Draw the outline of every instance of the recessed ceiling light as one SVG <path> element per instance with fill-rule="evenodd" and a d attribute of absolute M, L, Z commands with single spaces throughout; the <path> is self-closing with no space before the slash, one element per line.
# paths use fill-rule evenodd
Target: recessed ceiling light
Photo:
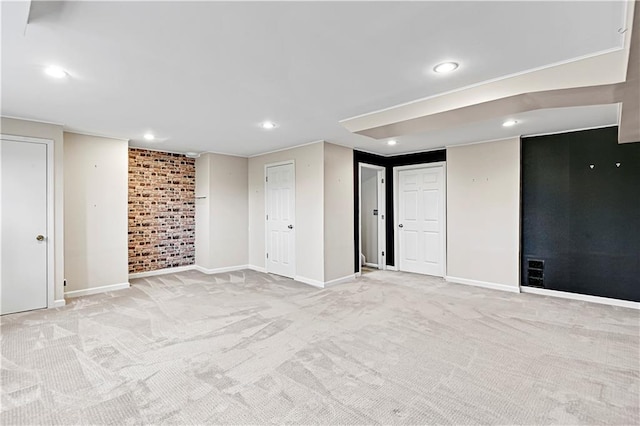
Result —
<path fill-rule="evenodd" d="M 58 66 L 52 66 L 54 65 L 46 67 L 45 69 L 45 73 L 51 77 L 60 79 L 65 77 L 68 75 L 66 71 Z"/>
<path fill-rule="evenodd" d="M 511 120 L 504 121 L 502 125 L 505 127 L 510 127 L 516 125 L 518 122 L 515 120 L 509 119 Z"/>
<path fill-rule="evenodd" d="M 391 146 L 396 145 L 397 143 L 397 141 L 395 140 L 390 140 L 386 142 L 388 143 L 387 144 Z"/>
<path fill-rule="evenodd" d="M 459 64 L 455 62 L 445 62 L 437 65 L 433 68 L 434 72 L 439 73 L 447 73 L 456 70 L 459 66 Z"/>
<path fill-rule="evenodd" d="M 144 133 L 144 139 L 148 141 L 152 141 L 156 138 L 155 137 L 154 135 L 150 133 L 146 133 L 145 135 Z"/>
<path fill-rule="evenodd" d="M 261 124 L 261 128 L 269 130 L 277 127 L 276 123 L 270 121 L 266 121 Z"/>

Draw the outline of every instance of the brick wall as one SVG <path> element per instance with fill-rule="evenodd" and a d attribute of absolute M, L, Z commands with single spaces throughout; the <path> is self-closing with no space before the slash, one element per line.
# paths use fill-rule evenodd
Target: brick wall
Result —
<path fill-rule="evenodd" d="M 129 223 L 129 273 L 135 273 L 195 264 L 195 160 L 182 155 L 131 148 L 129 154 L 128 219 Z"/>

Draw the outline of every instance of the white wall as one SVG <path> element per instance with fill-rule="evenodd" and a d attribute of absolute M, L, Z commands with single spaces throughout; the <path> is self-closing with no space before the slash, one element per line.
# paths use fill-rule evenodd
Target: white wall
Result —
<path fill-rule="evenodd" d="M 64 202 L 65 262 L 65 273 L 67 280 L 66 292 L 89 289 L 128 282 L 128 141 L 82 135 L 65 132 L 64 165 L 65 169 L 64 182 L 65 189 Z"/>
<path fill-rule="evenodd" d="M 333 280 L 354 276 L 354 201 L 353 150 L 348 148 L 328 143 L 324 143 L 324 281 L 329 282 Z"/>
<path fill-rule="evenodd" d="M 313 144 L 249 158 L 248 182 L 249 196 L 248 200 L 249 218 L 249 264 L 261 268 L 265 268 L 265 165 L 290 160 L 295 160 L 295 186 L 296 196 L 295 223 L 296 237 L 295 241 L 296 275 L 302 279 L 324 282 L 324 207 L 324 141 Z"/>
<path fill-rule="evenodd" d="M 2 117 L 0 123 L 0 133 L 9 135 L 48 139 L 54 141 L 54 226 L 53 234 L 54 238 L 54 271 L 55 281 L 54 285 L 55 291 L 54 299 L 57 301 L 64 299 L 64 265 L 65 261 L 64 256 L 64 188 L 63 181 L 64 177 L 63 170 L 64 141 L 63 132 L 63 127 L 60 125 L 49 124 L 23 120 Z"/>
<path fill-rule="evenodd" d="M 495 284 L 517 288 L 519 284 L 519 226 L 520 170 L 520 143 L 519 138 L 448 148 L 447 153 L 447 275 L 452 281 L 458 279 Z"/>
<path fill-rule="evenodd" d="M 205 196 L 206 199 L 196 199 L 196 265 L 206 269 L 241 267 L 248 265 L 248 158 L 214 154 L 203 154 L 196 162 L 196 197 Z"/>

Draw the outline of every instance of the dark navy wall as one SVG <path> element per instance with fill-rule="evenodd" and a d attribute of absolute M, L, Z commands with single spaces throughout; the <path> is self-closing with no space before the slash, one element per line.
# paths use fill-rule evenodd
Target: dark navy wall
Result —
<path fill-rule="evenodd" d="M 543 260 L 542 286 L 549 289 L 636 301 L 640 301 L 640 143 L 617 144 L 617 127 L 606 128 L 522 139 L 522 285 L 541 285 L 538 280 L 529 277 L 529 260 Z"/>

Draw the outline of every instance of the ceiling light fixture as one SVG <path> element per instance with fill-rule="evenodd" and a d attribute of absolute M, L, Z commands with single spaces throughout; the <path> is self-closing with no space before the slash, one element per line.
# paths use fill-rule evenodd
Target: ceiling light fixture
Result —
<path fill-rule="evenodd" d="M 391 146 L 393 146 L 397 144 L 397 141 L 395 140 L 391 140 L 387 141 L 387 144 Z"/>
<path fill-rule="evenodd" d="M 144 139 L 148 141 L 152 141 L 156 138 L 155 137 L 154 135 L 150 133 L 146 133 L 145 135 L 144 133 Z"/>
<path fill-rule="evenodd" d="M 518 122 L 518 121 L 511 119 L 504 122 L 502 123 L 503 127 L 511 127 L 517 124 Z"/>
<path fill-rule="evenodd" d="M 455 70 L 459 67 L 459 64 L 455 62 L 444 62 L 437 65 L 433 68 L 433 71 L 437 73 L 447 73 L 451 72 Z"/>
<path fill-rule="evenodd" d="M 261 126 L 264 129 L 269 130 L 273 129 L 277 127 L 275 123 L 270 121 L 266 121 L 262 123 Z"/>
<path fill-rule="evenodd" d="M 64 78 L 69 74 L 63 69 L 57 66 L 55 66 L 51 65 L 44 69 L 45 73 L 51 77 L 59 79 Z"/>

